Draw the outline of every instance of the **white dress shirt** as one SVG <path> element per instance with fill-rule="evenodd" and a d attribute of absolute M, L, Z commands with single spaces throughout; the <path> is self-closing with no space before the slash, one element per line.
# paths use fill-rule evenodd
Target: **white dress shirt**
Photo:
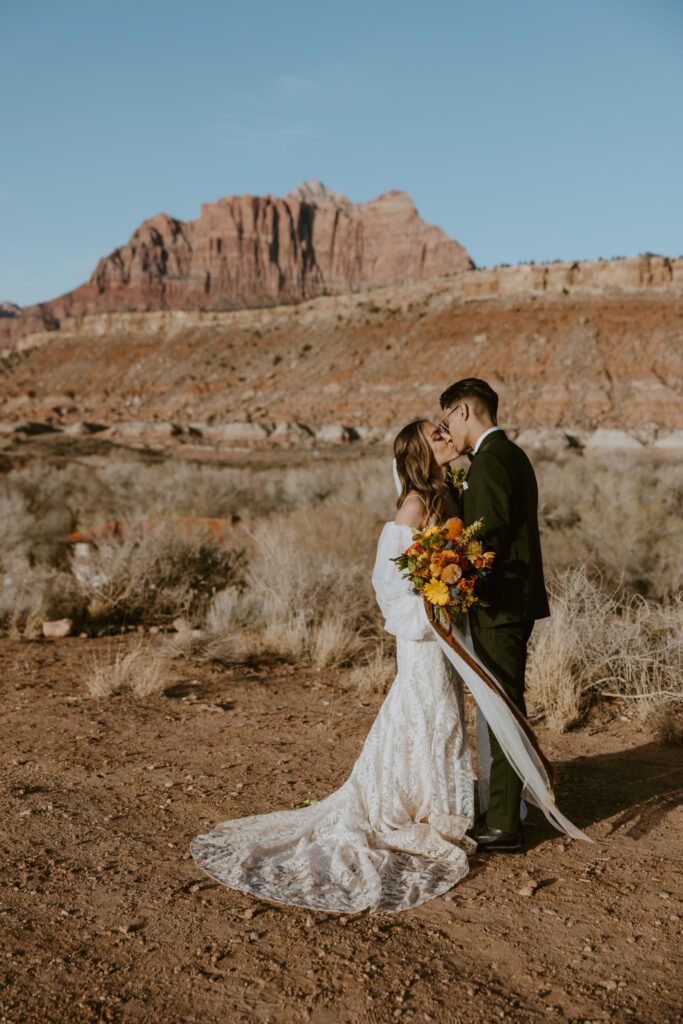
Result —
<path fill-rule="evenodd" d="M 488 429 L 479 437 L 473 450 L 472 455 L 476 454 L 482 443 L 485 438 L 495 431 L 502 429 L 499 425 L 495 425 Z"/>

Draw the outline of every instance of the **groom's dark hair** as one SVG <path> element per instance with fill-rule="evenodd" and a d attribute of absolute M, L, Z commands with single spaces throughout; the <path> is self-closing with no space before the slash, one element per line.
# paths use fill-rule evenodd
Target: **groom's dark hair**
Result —
<path fill-rule="evenodd" d="M 469 400 L 479 416 L 485 410 L 493 423 L 497 423 L 498 394 L 483 380 L 475 378 L 467 378 L 458 381 L 453 384 L 440 395 L 440 404 L 442 409 L 451 409 L 463 400 Z"/>

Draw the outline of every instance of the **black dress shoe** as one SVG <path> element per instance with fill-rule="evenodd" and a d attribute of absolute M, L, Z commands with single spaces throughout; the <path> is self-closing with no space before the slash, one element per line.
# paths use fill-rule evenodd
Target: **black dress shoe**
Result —
<path fill-rule="evenodd" d="M 475 827 L 469 835 L 477 842 L 479 852 L 514 852 L 522 849 L 522 834 L 520 829 L 512 833 L 508 833 L 494 827 L 488 826 L 484 823 L 482 827 Z"/>
<path fill-rule="evenodd" d="M 486 811 L 477 816 L 471 828 L 466 831 L 466 835 L 470 838 L 474 840 L 476 832 L 486 828 Z"/>

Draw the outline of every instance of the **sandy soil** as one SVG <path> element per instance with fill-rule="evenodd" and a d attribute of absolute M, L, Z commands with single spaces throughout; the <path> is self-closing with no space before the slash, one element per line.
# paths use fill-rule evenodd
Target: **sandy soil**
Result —
<path fill-rule="evenodd" d="M 226 889 L 199 873 L 188 853 L 189 840 L 219 820 L 285 807 L 328 794 L 346 778 L 381 700 L 363 701 L 342 689 L 340 672 L 301 671 L 281 664 L 227 670 L 181 662 L 168 663 L 171 688 L 165 697 L 91 698 L 83 683 L 94 657 L 113 656 L 120 639 L 30 642 L 3 640 L 2 810 L 0 1022 L 20 1023 L 65 1021 L 206 1022 L 461 1022 L 465 1024 L 554 1020 L 667 1023 L 679 1020 L 680 992 L 675 963 L 682 905 L 674 892 L 680 848 L 681 750 L 659 748 L 622 708 L 595 716 L 583 730 L 556 737 L 539 726 L 539 736 L 561 770 L 558 802 L 597 842 L 594 846 L 565 840 L 532 811 L 524 853 L 473 858 L 469 877 L 445 897 L 398 916 L 339 917 L 274 906 Z M 519 894 L 531 882 L 538 884 L 532 896 Z"/>

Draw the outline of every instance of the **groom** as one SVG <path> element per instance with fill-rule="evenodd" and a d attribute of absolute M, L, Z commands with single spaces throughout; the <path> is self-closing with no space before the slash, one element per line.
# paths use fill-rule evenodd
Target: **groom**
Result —
<path fill-rule="evenodd" d="M 537 515 L 538 495 L 534 471 L 525 453 L 509 439 L 497 424 L 498 395 L 485 381 L 470 377 L 452 384 L 439 398 L 444 417 L 440 425 L 443 432 L 449 434 L 458 453 L 467 454 L 471 462 L 463 497 L 463 518 L 466 526 L 483 517 L 482 539 L 485 549 L 496 552 L 494 568 L 481 594 L 489 607 L 475 607 L 469 611 L 469 625 L 476 654 L 501 685 L 510 699 L 525 715 L 524 686 L 527 646 L 535 620 L 550 615 L 544 581 Z M 521 781 L 504 756 L 494 734 L 489 730 L 491 751 L 490 800 L 487 814 L 478 820 L 472 833 L 481 851 L 492 850 L 508 851 L 522 848 L 520 817 Z"/>

